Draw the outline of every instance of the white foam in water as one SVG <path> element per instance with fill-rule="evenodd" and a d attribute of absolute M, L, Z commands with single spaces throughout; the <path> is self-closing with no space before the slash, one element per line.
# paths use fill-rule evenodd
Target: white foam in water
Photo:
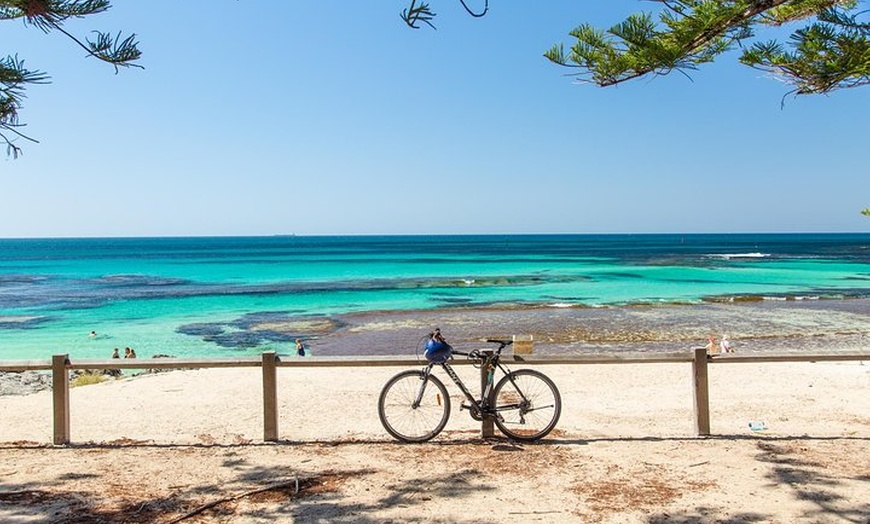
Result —
<path fill-rule="evenodd" d="M 771 254 L 758 252 L 751 253 L 746 253 L 724 254 L 714 254 L 706 255 L 710 258 L 715 258 L 728 260 L 733 259 L 750 259 L 767 258 L 771 256 Z"/>

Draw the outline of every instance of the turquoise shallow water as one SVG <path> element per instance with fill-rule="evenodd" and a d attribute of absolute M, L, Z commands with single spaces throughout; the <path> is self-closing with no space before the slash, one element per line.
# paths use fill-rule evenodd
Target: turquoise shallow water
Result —
<path fill-rule="evenodd" d="M 870 234 L 756 234 L 752 235 L 569 235 L 386 237 L 301 237 L 0 240 L 0 359 L 31 359 L 64 352 L 82 358 L 107 358 L 113 347 L 133 346 L 142 357 L 160 353 L 189 356 L 240 355 L 271 349 L 286 351 L 294 337 L 314 338 L 341 329 L 341 315 L 366 312 L 439 311 L 460 308 L 530 308 L 627 307 L 642 304 L 693 304 L 740 301 L 775 301 L 788 298 L 850 300 L 870 297 Z"/>

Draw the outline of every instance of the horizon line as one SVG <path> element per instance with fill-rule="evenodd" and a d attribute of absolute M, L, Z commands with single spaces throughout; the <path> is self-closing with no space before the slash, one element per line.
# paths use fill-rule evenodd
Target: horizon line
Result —
<path fill-rule="evenodd" d="M 722 236 L 737 235 L 806 235 L 810 234 L 831 235 L 870 235 L 869 231 L 744 231 L 722 232 L 566 232 L 502 233 L 345 233 L 323 234 L 214 234 L 168 235 L 92 236 L 28 236 L 0 237 L 0 240 L 114 240 L 198 238 L 202 239 L 219 238 L 337 238 L 349 237 L 356 238 L 389 237 L 399 238 L 426 237 L 486 237 L 523 236 L 650 236 L 658 235 L 665 236 L 681 235 L 685 236 L 716 235 Z"/>

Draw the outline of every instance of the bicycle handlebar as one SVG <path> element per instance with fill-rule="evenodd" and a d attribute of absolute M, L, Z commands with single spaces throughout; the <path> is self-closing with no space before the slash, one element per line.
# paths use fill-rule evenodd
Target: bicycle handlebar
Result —
<path fill-rule="evenodd" d="M 513 340 L 487 339 L 486 338 L 486 342 L 491 343 L 499 344 L 499 346 L 496 350 L 496 354 L 500 354 L 501 350 L 513 343 Z M 479 350 L 473 350 L 469 352 L 463 352 L 454 350 L 452 353 L 455 355 L 465 356 L 474 359 L 481 359 L 482 357 Z"/>

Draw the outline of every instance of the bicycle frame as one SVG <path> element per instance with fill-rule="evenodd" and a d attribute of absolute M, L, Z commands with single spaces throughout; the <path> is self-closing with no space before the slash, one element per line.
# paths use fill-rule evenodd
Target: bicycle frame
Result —
<path fill-rule="evenodd" d="M 510 376 L 510 370 L 500 362 L 501 347 L 492 354 L 481 356 L 482 366 L 486 366 L 487 370 L 486 380 L 483 385 L 480 400 L 476 399 L 455 371 L 448 361 L 440 363 L 429 363 L 424 369 L 420 387 L 413 405 L 415 408 L 419 406 L 425 392 L 426 384 L 434 366 L 439 365 L 456 385 L 471 404 L 477 409 L 478 413 L 492 413 L 489 402 L 494 382 L 495 371 L 496 367 L 506 376 Z M 523 403 L 529 403 L 524 393 L 511 378 L 511 380 L 522 399 Z M 520 405 L 501 406 L 501 410 L 514 409 L 522 406 Z M 467 354 L 456 352 L 456 354 L 468 356 Z"/>

